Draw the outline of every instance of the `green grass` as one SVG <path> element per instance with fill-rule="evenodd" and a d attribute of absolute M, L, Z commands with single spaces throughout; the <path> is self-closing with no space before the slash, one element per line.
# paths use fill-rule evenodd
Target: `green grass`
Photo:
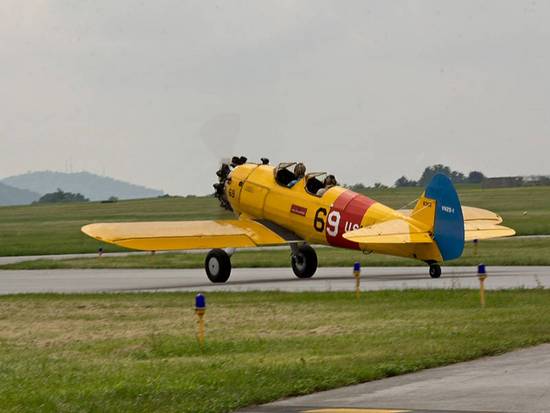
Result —
<path fill-rule="evenodd" d="M 13 207 L 0 207 L 0 256 L 53 254 L 95 252 L 101 245 L 109 251 L 123 251 L 119 247 L 103 244 L 87 237 L 79 231 L 82 226 L 92 222 L 126 221 L 222 219 L 234 216 L 218 207 L 217 200 L 211 197 L 197 198 L 167 198 L 127 201 L 106 204 L 98 203 L 56 204 Z M 539 187 L 484 189 L 471 185 L 463 185 L 458 188 L 462 202 L 466 205 L 490 209 L 502 215 L 506 225 L 513 227 L 519 235 L 542 234 L 550 234 L 550 187 Z M 370 190 L 365 193 L 374 199 L 395 208 L 401 207 L 418 197 L 422 188 L 392 188 L 380 190 Z"/>
<path fill-rule="evenodd" d="M 51 269 L 134 268 L 203 268 L 205 254 L 179 254 L 134 255 L 121 257 L 99 257 L 59 260 L 41 259 L 0 266 L 0 270 Z M 488 265 L 550 265 L 550 238 L 517 239 L 510 238 L 498 240 L 491 240 L 480 242 L 476 256 L 472 243 L 467 244 L 463 256 L 459 259 L 445 263 L 445 265 L 476 265 L 482 262 Z M 332 248 L 316 248 L 320 266 L 350 266 L 356 261 L 360 261 L 363 266 L 422 266 L 426 264 L 416 260 L 374 254 L 366 255 L 356 251 Z M 290 265 L 290 250 L 265 250 L 263 251 L 237 251 L 232 258 L 232 267 L 285 267 Z"/>
<path fill-rule="evenodd" d="M 56 254 L 94 252 L 101 246 L 111 251 L 124 251 L 124 249 L 111 245 L 105 245 L 81 233 L 80 228 L 87 224 L 95 222 L 147 221 L 156 220 L 188 220 L 229 218 L 233 216 L 220 208 L 215 198 L 199 197 L 197 198 L 160 198 L 110 203 L 38 204 L 29 206 L 7 207 L 0 207 L 0 256 Z"/>
<path fill-rule="evenodd" d="M 192 309 L 193 294 L 187 293 L 64 295 L 21 295 L 0 297 L 0 405 L 3 412 L 120 412 L 227 412 L 243 406 L 381 378 L 495 354 L 550 341 L 550 290 L 522 290 L 489 292 L 487 308 L 480 310 L 476 291 L 456 290 L 409 291 L 369 292 L 357 303 L 351 293 L 213 293 L 208 295 L 206 348 L 201 352 L 195 338 L 195 320 Z"/>

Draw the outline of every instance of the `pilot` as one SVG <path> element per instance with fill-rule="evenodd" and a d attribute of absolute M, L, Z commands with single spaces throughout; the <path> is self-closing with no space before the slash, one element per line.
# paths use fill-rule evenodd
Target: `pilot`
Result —
<path fill-rule="evenodd" d="M 292 188 L 295 184 L 305 176 L 306 168 L 304 164 L 302 163 L 297 163 L 294 168 L 294 172 L 295 178 L 288 184 L 288 188 Z"/>
<path fill-rule="evenodd" d="M 324 183 L 324 187 L 320 188 L 317 192 L 316 196 L 321 196 L 329 189 L 337 185 L 337 182 L 334 175 L 329 175 L 325 178 Z"/>

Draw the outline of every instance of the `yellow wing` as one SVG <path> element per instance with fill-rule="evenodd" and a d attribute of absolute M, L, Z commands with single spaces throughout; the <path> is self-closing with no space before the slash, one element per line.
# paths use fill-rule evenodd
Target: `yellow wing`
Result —
<path fill-rule="evenodd" d="M 111 243 L 132 249 L 151 251 L 223 248 L 233 248 L 280 245 L 299 240 L 295 235 L 269 222 L 243 219 L 241 220 L 190 221 L 166 222 L 139 222 L 117 223 L 104 223 L 92 224 L 82 227 L 82 232 L 100 241 Z"/>

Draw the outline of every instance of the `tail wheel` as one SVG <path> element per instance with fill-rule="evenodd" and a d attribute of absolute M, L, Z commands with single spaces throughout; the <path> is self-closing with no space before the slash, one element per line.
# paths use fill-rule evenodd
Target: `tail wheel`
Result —
<path fill-rule="evenodd" d="M 213 249 L 207 254 L 205 261 L 205 269 L 208 277 L 211 282 L 216 283 L 222 283 L 226 282 L 229 278 L 231 271 L 231 263 L 229 255 L 225 251 L 221 249 Z"/>
<path fill-rule="evenodd" d="M 293 271 L 295 275 L 299 278 L 311 278 L 315 273 L 317 268 L 318 262 L 317 256 L 315 250 L 311 246 L 307 245 L 302 245 L 295 250 L 292 255 L 291 262 Z"/>
<path fill-rule="evenodd" d="M 433 278 L 439 278 L 441 275 L 441 269 L 440 265 L 436 264 L 430 264 L 429 271 L 430 277 Z"/>

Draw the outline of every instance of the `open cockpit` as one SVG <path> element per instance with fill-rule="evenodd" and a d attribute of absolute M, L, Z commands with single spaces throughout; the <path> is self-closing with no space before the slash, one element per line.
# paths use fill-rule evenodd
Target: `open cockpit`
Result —
<path fill-rule="evenodd" d="M 306 183 L 305 188 L 308 193 L 316 196 L 321 189 L 325 187 L 324 183 L 327 173 L 325 172 L 314 172 L 306 175 Z"/>
<path fill-rule="evenodd" d="M 294 167 L 299 163 L 295 162 L 283 162 L 278 164 L 278 166 L 274 169 L 275 179 L 278 184 L 285 187 L 288 187 L 290 183 L 296 179 L 296 174 L 290 169 Z"/>
<path fill-rule="evenodd" d="M 275 181 L 283 187 L 292 188 L 295 184 L 303 179 L 305 191 L 311 195 L 320 197 L 329 189 L 337 184 L 335 177 L 325 172 L 312 172 L 305 175 L 306 169 L 304 163 L 294 162 L 282 162 L 274 169 Z"/>

